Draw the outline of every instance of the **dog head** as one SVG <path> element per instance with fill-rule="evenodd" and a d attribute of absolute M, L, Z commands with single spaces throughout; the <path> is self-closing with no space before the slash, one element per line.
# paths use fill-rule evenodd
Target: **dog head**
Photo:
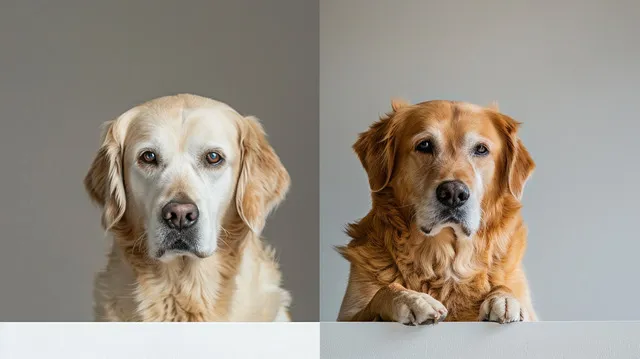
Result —
<path fill-rule="evenodd" d="M 399 207 L 410 206 L 416 226 L 428 235 L 435 235 L 446 227 L 451 227 L 459 238 L 469 238 L 479 230 L 489 203 L 495 203 L 501 198 L 519 202 L 526 182 L 535 166 L 533 161 L 517 135 L 519 124 L 511 118 L 498 112 L 496 106 L 486 108 L 466 103 L 447 101 L 431 101 L 413 105 L 395 100 L 392 104 L 393 111 L 388 116 L 373 124 L 368 131 L 361 134 L 353 147 L 368 175 L 372 192 L 380 192 L 386 189 L 391 190 Z"/>
<path fill-rule="evenodd" d="M 139 240 L 144 240 L 149 257 L 166 261 L 177 256 L 185 255 L 203 258 L 212 255 L 217 248 L 219 235 L 226 221 L 233 217 L 239 218 L 252 231 L 260 235 L 268 214 L 283 198 L 289 187 L 289 175 L 266 139 L 265 134 L 256 118 L 242 116 L 224 103 L 192 95 L 180 95 L 159 98 L 133 108 L 114 120 L 106 123 L 102 144 L 85 179 L 85 186 L 91 198 L 102 207 L 102 224 L 107 229 L 124 225 L 134 228 L 133 232 L 141 234 Z"/>

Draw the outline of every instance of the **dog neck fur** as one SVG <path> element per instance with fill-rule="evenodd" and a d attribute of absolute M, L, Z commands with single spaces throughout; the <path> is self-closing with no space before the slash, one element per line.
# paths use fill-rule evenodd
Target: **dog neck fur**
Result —
<path fill-rule="evenodd" d="M 112 228 L 115 244 L 119 248 L 124 260 L 132 268 L 136 287 L 133 293 L 137 304 L 137 314 L 142 321 L 225 321 L 235 285 L 232 280 L 237 272 L 240 260 L 239 253 L 247 243 L 260 240 L 246 227 L 235 220 L 235 225 L 227 226 L 227 232 L 222 232 L 219 238 L 219 247 L 211 258 L 197 259 L 183 256 L 177 257 L 166 263 L 148 258 L 145 233 L 139 229 L 133 228 L 124 218 Z M 131 238 L 138 238 L 134 242 Z"/>
<path fill-rule="evenodd" d="M 106 270 L 96 278 L 96 316 L 98 320 L 141 321 L 290 321 L 286 311 L 291 301 L 290 293 L 280 287 L 281 275 L 272 249 L 262 243 L 258 235 L 251 231 L 237 215 L 231 221 L 225 221 L 225 229 L 219 237 L 219 245 L 213 256 L 203 259 L 179 257 L 167 263 L 150 259 L 146 253 L 144 232 L 129 226 L 124 218 L 113 227 L 114 245 Z M 132 282 L 119 283 L 123 271 L 131 272 Z M 122 300 L 118 297 L 131 297 L 133 300 Z M 140 238 L 134 242 L 131 238 Z"/>

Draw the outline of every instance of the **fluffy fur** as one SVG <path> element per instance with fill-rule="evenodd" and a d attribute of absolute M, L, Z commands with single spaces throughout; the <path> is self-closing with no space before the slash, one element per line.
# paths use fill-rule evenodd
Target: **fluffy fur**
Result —
<path fill-rule="evenodd" d="M 273 251 L 261 241 L 260 237 L 267 215 L 283 200 L 290 183 L 289 175 L 267 141 L 261 125 L 255 118 L 241 116 L 226 104 L 198 96 L 185 94 L 159 98 L 137 106 L 115 120 L 107 122 L 102 144 L 84 181 L 88 194 L 102 209 L 102 224 L 114 237 L 106 268 L 96 276 L 94 296 L 95 319 L 99 321 L 289 321 L 290 294 L 280 287 L 281 276 Z M 160 205 L 177 196 L 190 197 L 201 207 L 198 255 L 158 255 L 155 251 L 161 243 L 162 227 L 155 232 Z M 218 168 L 207 168 L 199 151 L 212 142 L 222 148 L 228 161 Z M 166 161 L 156 169 L 149 169 L 138 163 L 140 145 L 155 145 L 159 156 L 164 153 Z"/>
<path fill-rule="evenodd" d="M 347 233 L 352 239 L 348 245 L 337 249 L 350 263 L 350 277 L 338 319 L 342 321 L 360 321 L 383 320 L 415 325 L 442 321 L 494 321 L 502 323 L 537 320 L 532 304 L 522 262 L 526 244 L 527 231 L 521 215 L 521 198 L 524 184 L 536 166 L 517 135 L 519 123 L 499 112 L 496 105 L 486 108 L 466 103 L 449 101 L 430 101 L 412 105 L 397 100 L 392 102 L 392 111 L 359 136 L 354 149 L 368 175 L 371 189 L 372 208 L 364 218 L 348 226 Z M 436 186 L 444 180 L 460 180 L 470 188 L 472 199 L 477 199 L 478 226 L 469 225 L 469 234 L 461 230 L 462 224 L 448 223 L 426 226 L 430 222 L 429 211 L 435 201 L 431 194 Z M 415 144 L 425 138 L 431 139 L 436 148 L 433 154 L 417 153 Z M 482 141 L 490 150 L 490 154 L 483 157 L 474 155 L 468 150 Z"/>

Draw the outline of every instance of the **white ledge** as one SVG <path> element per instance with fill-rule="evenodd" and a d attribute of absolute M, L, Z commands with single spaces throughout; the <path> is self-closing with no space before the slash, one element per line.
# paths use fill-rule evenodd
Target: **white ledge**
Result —
<path fill-rule="evenodd" d="M 71 358 L 163 359 L 170 358 L 198 359 L 203 358 L 245 358 L 312 359 L 319 358 L 319 323 L 0 323 L 0 359 Z"/>
<path fill-rule="evenodd" d="M 548 322 L 500 324 L 492 323 L 443 323 L 430 326 L 410 327 L 395 323 L 330 323 L 326 322 L 321 324 L 321 354 L 322 359 L 360 358 L 364 359 L 393 358 L 447 358 L 454 359 L 458 358 L 489 359 L 505 358 L 514 359 L 535 358 L 550 359 L 559 358 L 574 359 L 597 358 L 601 359 L 640 358 L 640 322 Z"/>

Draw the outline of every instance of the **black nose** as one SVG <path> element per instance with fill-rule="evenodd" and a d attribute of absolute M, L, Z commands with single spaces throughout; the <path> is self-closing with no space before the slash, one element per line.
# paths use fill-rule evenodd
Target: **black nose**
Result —
<path fill-rule="evenodd" d="M 197 222 L 199 214 L 197 206 L 192 203 L 187 203 L 169 202 L 162 208 L 162 218 L 169 227 L 180 230 L 188 228 Z"/>
<path fill-rule="evenodd" d="M 443 182 L 437 187 L 436 191 L 436 195 L 439 202 L 448 207 L 452 208 L 456 208 L 462 206 L 468 199 L 470 195 L 469 188 L 465 184 L 458 180 L 451 181 L 447 181 Z"/>

